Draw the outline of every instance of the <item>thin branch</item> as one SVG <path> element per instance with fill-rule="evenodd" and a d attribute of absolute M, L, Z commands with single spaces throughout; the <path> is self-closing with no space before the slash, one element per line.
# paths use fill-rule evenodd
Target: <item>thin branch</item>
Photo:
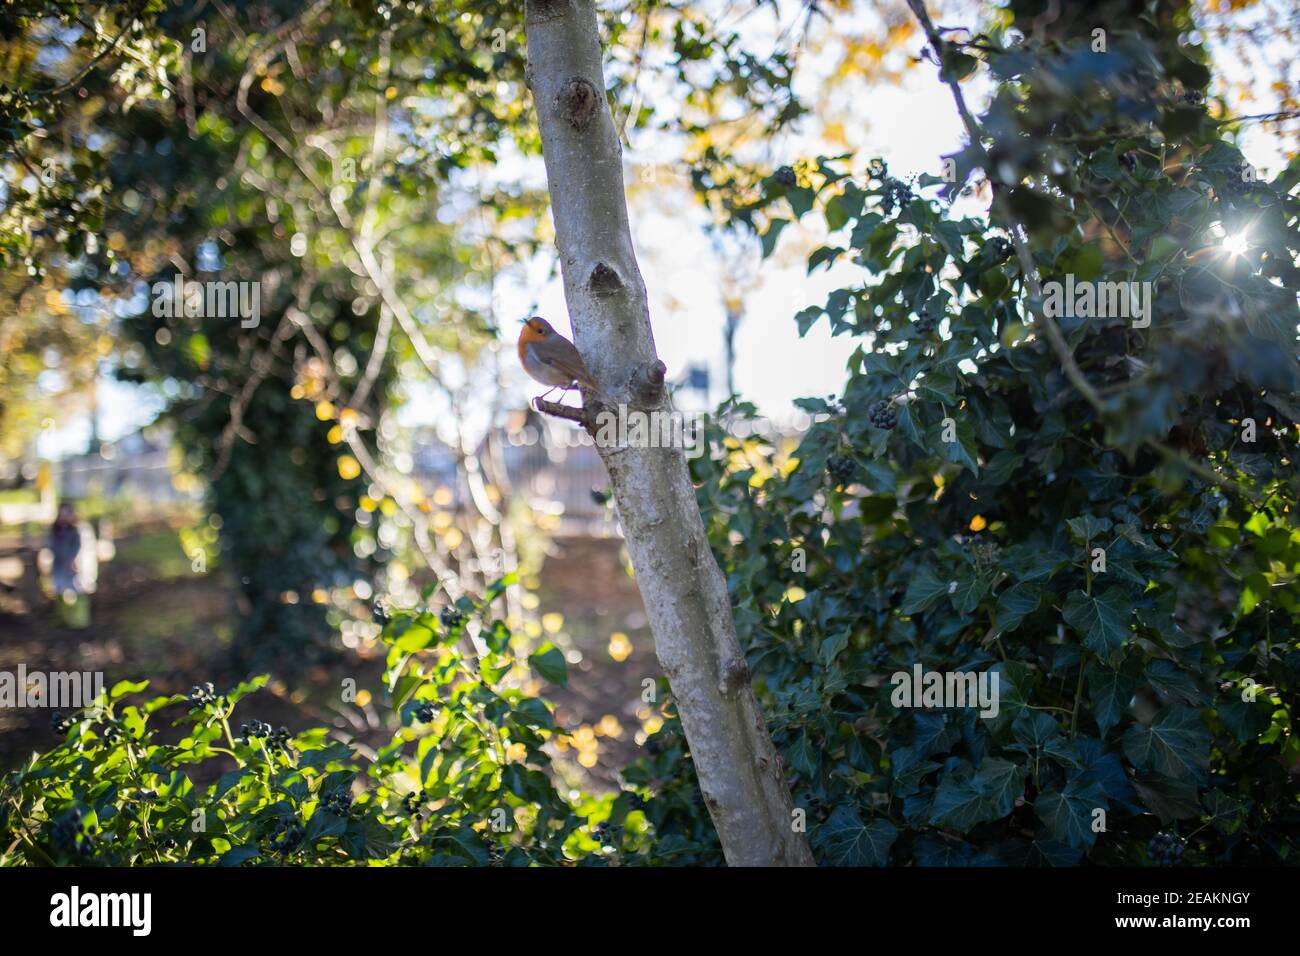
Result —
<path fill-rule="evenodd" d="M 543 400 L 539 398 L 533 401 L 532 406 L 538 412 L 562 419 L 572 421 L 581 425 L 585 428 L 590 428 L 590 422 L 585 408 L 578 408 L 557 402 Z"/>
<path fill-rule="evenodd" d="M 30 99 L 45 98 L 61 95 L 76 86 L 101 62 L 115 50 L 139 13 L 139 8 L 135 7 L 128 11 L 125 25 L 108 46 L 97 54 L 77 73 L 65 83 L 43 90 L 36 90 L 24 95 Z M 90 30 L 96 37 L 107 38 L 96 25 L 88 24 L 77 16 L 74 21 Z"/>

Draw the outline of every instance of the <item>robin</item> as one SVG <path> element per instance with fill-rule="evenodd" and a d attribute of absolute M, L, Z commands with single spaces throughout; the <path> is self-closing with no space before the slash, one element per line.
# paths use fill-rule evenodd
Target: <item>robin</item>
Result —
<path fill-rule="evenodd" d="M 533 316 L 525 321 L 518 340 L 518 352 L 523 369 L 535 380 L 553 387 L 534 401 L 539 401 L 558 388 L 567 391 L 580 385 L 593 390 L 596 385 L 576 347 L 541 317 Z"/>

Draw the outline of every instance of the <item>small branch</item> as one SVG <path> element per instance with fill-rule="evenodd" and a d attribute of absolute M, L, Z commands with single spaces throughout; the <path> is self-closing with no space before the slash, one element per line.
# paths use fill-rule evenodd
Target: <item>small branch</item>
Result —
<path fill-rule="evenodd" d="M 1229 125 L 1237 123 L 1258 121 L 1267 122 L 1274 122 L 1296 118 L 1300 118 L 1300 111 L 1293 110 L 1268 113 L 1225 117 L 1213 121 L 1215 125 Z"/>
<path fill-rule="evenodd" d="M 81 69 L 68 80 L 53 87 L 24 94 L 30 100 L 60 96 L 79 84 L 106 58 L 114 52 L 130 27 L 131 23 L 138 17 L 140 11 L 137 6 L 130 9 L 124 17 L 125 23 L 121 30 L 108 46 L 99 52 Z M 83 20 L 74 16 L 73 20 L 89 30 L 101 39 L 108 39 L 107 35 L 100 31 L 97 24 L 88 24 Z"/>
<path fill-rule="evenodd" d="M 590 428 L 590 422 L 585 408 L 577 408 L 556 402 L 543 400 L 539 398 L 532 401 L 533 408 L 538 412 L 562 419 L 569 420 L 579 424 L 586 428 Z"/>

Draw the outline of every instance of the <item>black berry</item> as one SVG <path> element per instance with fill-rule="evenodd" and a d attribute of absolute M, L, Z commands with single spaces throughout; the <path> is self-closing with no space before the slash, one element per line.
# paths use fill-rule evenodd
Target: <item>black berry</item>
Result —
<path fill-rule="evenodd" d="M 341 786 L 327 794 L 322 803 L 323 808 L 328 812 L 336 816 L 347 816 L 351 808 L 352 798 L 350 790 L 346 787 Z"/>
<path fill-rule="evenodd" d="M 787 188 L 794 187 L 797 183 L 797 177 L 792 167 L 788 166 L 782 166 L 776 170 L 773 177 L 777 183 Z"/>
<path fill-rule="evenodd" d="M 449 606 L 442 609 L 440 613 L 440 621 L 443 627 L 449 631 L 455 631 L 464 623 L 465 617 L 463 613 L 458 609 L 452 606 Z"/>
<path fill-rule="evenodd" d="M 218 698 L 215 692 L 214 686 L 210 681 L 202 685 L 197 685 L 192 688 L 189 694 L 189 699 L 190 703 L 197 707 L 207 705 L 216 702 Z"/>
<path fill-rule="evenodd" d="M 905 206 L 915 198 L 914 193 L 905 183 L 895 179 L 886 179 L 884 185 L 884 191 L 881 201 L 882 212 L 886 215 L 890 215 L 897 209 Z"/>
<path fill-rule="evenodd" d="M 855 464 L 851 459 L 838 456 L 831 456 L 827 462 L 827 471 L 837 484 L 847 484 L 853 476 L 855 469 Z"/>
<path fill-rule="evenodd" d="M 891 400 L 883 399 L 873 403 L 868 412 L 869 423 L 873 426 L 885 430 L 891 430 L 896 427 L 898 414 L 897 405 Z"/>
<path fill-rule="evenodd" d="M 1152 837 L 1147 846 L 1148 854 L 1154 864 L 1161 866 L 1174 866 L 1180 862 L 1185 848 L 1186 842 L 1175 833 L 1163 831 Z"/>
<path fill-rule="evenodd" d="M 305 829 L 299 821 L 279 820 L 272 829 L 268 847 L 271 851 L 284 853 L 289 852 L 301 844 L 305 836 Z"/>

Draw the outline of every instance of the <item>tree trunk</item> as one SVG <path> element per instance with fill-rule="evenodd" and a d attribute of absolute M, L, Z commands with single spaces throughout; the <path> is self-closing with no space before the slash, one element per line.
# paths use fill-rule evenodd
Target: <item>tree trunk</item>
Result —
<path fill-rule="evenodd" d="M 730 865 L 813 865 L 802 827 L 795 833 L 793 808 L 781 765 L 754 694 L 736 636 L 724 578 L 710 550 L 681 448 L 610 447 L 599 449 L 612 481 L 620 521 L 656 644 L 656 650 L 679 711 L 703 795 Z M 630 412 L 669 411 L 662 364 L 657 360 L 644 285 L 633 250 L 625 202 L 621 149 L 607 105 L 596 13 L 592 0 L 527 0 L 528 79 L 537 111 L 566 297 L 576 342 L 599 388 L 599 396 L 584 392 L 589 429 L 595 412 L 625 404 Z"/>

